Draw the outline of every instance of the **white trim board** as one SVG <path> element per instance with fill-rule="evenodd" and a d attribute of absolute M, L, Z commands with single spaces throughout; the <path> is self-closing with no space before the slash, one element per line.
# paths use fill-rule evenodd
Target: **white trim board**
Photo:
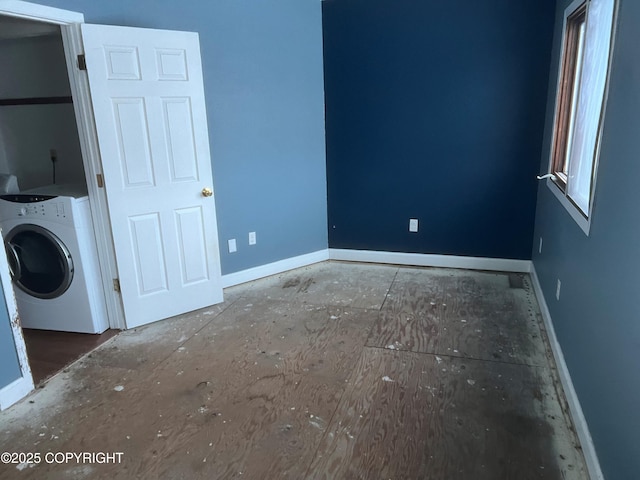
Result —
<path fill-rule="evenodd" d="M 0 3 L 0 8 L 2 11 L 2 15 L 7 15 L 21 18 L 60 24 L 80 23 L 84 22 L 84 15 L 80 13 L 56 8 L 38 4 L 17 0 L 2 0 Z"/>
<path fill-rule="evenodd" d="M 592 480 L 604 480 L 604 478 L 590 432 L 577 395 L 572 382 L 568 368 L 565 361 L 561 347 L 557 339 L 550 312 L 543 293 L 534 265 L 532 264 L 530 273 L 534 289 L 547 332 L 547 336 L 552 350 L 563 389 L 577 434 L 585 459 L 590 478 Z"/>
<path fill-rule="evenodd" d="M 21 398 L 14 398 L 14 395 L 21 394 L 24 398 L 34 387 L 30 366 L 21 326 L 14 293 L 12 280 L 10 275 L 8 261 L 5 252 L 0 252 L 0 278 L 3 290 L 2 294 L 4 298 L 13 339 L 20 369 L 20 378 L 0 389 L 0 410 L 3 410 Z"/>
<path fill-rule="evenodd" d="M 28 359 L 28 355 L 23 335 L 13 287 L 13 283 L 10 274 L 6 253 L 3 250 L 0 254 L 0 275 L 1 285 L 3 290 L 2 295 L 4 299 L 6 307 L 16 353 L 20 370 L 20 377 L 7 385 L 0 388 L 0 410 L 4 410 L 18 401 L 34 389 L 33 379 Z"/>
<path fill-rule="evenodd" d="M 4 410 L 25 397 L 33 390 L 33 383 L 30 376 L 28 377 L 23 376 L 10 383 L 1 389 L 0 390 L 0 410 Z"/>
<path fill-rule="evenodd" d="M 282 260 L 256 267 L 225 275 L 222 276 L 222 282 L 223 288 L 230 287 L 269 276 L 281 273 L 294 269 L 329 260 L 329 251 L 325 249 L 314 252 Z"/>
<path fill-rule="evenodd" d="M 527 273 L 531 271 L 531 260 L 521 260 L 445 255 L 375 251 L 340 249 L 329 249 L 329 256 L 331 260 L 337 260 L 359 262 L 417 266 L 439 267 L 510 272 Z"/>

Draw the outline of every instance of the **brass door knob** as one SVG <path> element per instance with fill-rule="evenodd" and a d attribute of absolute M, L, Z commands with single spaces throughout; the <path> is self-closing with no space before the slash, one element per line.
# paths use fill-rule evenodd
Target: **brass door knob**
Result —
<path fill-rule="evenodd" d="M 213 194 L 213 192 L 211 188 L 206 187 L 202 189 L 202 195 L 205 197 L 211 197 Z"/>

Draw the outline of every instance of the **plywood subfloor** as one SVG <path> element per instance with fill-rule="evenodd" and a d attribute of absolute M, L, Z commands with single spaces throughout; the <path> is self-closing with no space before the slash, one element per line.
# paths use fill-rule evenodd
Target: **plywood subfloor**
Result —
<path fill-rule="evenodd" d="M 122 452 L 121 464 L 84 463 L 0 465 L 0 478 L 26 478 L 315 479 L 587 479 L 582 455 L 573 432 L 555 376 L 540 317 L 528 277 L 494 273 L 327 262 L 226 290 L 226 303 L 121 334 L 80 361 L 19 404 L 0 414 L 0 450 L 19 452 Z"/>

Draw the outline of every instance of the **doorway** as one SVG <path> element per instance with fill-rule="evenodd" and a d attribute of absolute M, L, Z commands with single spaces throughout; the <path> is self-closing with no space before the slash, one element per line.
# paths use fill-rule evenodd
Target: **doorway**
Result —
<path fill-rule="evenodd" d="M 16 1 L 0 8 L 0 15 L 56 26 L 60 31 L 77 128 L 91 216 L 87 223 L 95 236 L 96 258 L 109 326 L 115 329 L 133 328 L 218 303 L 223 300 L 217 225 L 198 33 L 85 24 L 82 14 L 24 2 Z M 16 347 L 25 379 L 31 380 L 18 316 L 11 323 Z M 62 205 L 62 211 L 73 211 L 74 204 Z"/>
<path fill-rule="evenodd" d="M 0 78 L 0 174 L 12 178 L 1 192 L 0 225 L 3 230 L 29 364 L 36 385 L 61 370 L 81 356 L 115 335 L 116 329 L 94 328 L 96 334 L 78 333 L 86 328 L 81 322 L 92 315 L 91 307 L 78 296 L 76 283 L 81 282 L 100 292 L 91 292 L 92 296 L 104 297 L 98 265 L 89 265 L 91 261 L 84 262 L 80 251 L 66 245 L 57 226 L 49 227 L 46 218 L 42 226 L 31 215 L 14 214 L 15 209 L 59 207 L 59 202 L 48 206 L 47 201 L 32 203 L 20 203 L 28 195 L 20 192 L 53 193 L 81 198 L 87 195 L 87 181 L 74 109 L 60 25 L 0 15 L 0 61 L 10 66 Z M 108 327 L 107 314 L 103 299 L 99 297 L 97 313 Z M 90 207 L 84 205 L 89 225 L 93 224 Z M 94 280 L 90 283 L 83 281 L 89 274 Z M 96 252 L 95 238 L 89 248 Z"/>

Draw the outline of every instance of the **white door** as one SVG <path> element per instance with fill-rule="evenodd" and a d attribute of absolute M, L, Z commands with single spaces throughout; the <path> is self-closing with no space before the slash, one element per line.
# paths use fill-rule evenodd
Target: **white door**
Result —
<path fill-rule="evenodd" d="M 212 176 L 198 35 L 194 33 L 84 24 L 82 32 L 90 87 L 122 298 L 127 329 L 221 302 L 222 291 L 214 198 L 211 194 Z"/>

